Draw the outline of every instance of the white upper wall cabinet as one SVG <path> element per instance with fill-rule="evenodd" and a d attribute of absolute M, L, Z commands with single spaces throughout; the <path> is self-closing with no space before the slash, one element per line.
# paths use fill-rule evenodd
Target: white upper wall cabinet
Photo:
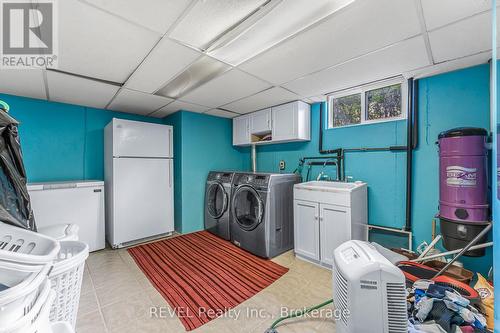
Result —
<path fill-rule="evenodd" d="M 243 116 L 239 117 L 233 118 L 233 145 L 246 145 L 250 144 L 250 138 L 249 123 L 250 117 L 248 116 Z"/>
<path fill-rule="evenodd" d="M 273 141 L 278 142 L 301 141 L 310 141 L 310 105 L 301 101 L 296 102 L 288 103 L 272 108 L 272 113 Z"/>
<path fill-rule="evenodd" d="M 233 145 L 242 145 L 280 143 L 298 141 L 310 141 L 310 105 L 301 101 L 295 101 L 244 115 L 233 119 Z"/>
<path fill-rule="evenodd" d="M 269 108 L 256 112 L 251 115 L 251 134 L 259 134 L 270 133 L 271 131 L 271 108 Z"/>

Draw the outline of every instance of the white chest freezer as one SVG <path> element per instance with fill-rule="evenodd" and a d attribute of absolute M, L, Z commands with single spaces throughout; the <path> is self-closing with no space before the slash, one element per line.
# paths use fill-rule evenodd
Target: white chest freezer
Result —
<path fill-rule="evenodd" d="M 28 184 L 28 191 L 30 196 L 36 224 L 38 228 L 43 228 L 58 224 L 74 224 L 79 226 L 79 240 L 87 243 L 91 252 L 105 248 L 105 228 L 104 185 L 104 181 L 76 181 L 70 182 L 34 183 Z"/>

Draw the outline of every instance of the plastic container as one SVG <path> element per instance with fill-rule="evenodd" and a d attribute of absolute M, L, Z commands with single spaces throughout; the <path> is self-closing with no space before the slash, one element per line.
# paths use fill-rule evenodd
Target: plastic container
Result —
<path fill-rule="evenodd" d="M 75 332 L 71 326 L 68 322 L 56 322 L 52 324 L 52 333 L 73 333 Z"/>
<path fill-rule="evenodd" d="M 484 222 L 489 220 L 488 188 L 488 173 L 487 142 L 488 132 L 481 128 L 456 128 L 440 133 L 438 137 L 439 153 L 440 197 L 439 201 L 440 217 L 451 220 L 475 222 Z"/>
<path fill-rule="evenodd" d="M 52 333 L 52 326 L 49 320 L 50 308 L 56 294 L 51 289 L 49 280 L 46 280 L 42 286 L 42 290 L 39 295 L 30 311 L 24 316 L 15 322 L 8 324 L 3 323 L 0 327 L 0 333 Z"/>
<path fill-rule="evenodd" d="M 44 235 L 0 222 L 0 260 L 16 262 L 16 263 L 33 264 L 47 264 L 52 262 L 59 251 L 60 247 L 59 242 L 52 238 Z"/>
<path fill-rule="evenodd" d="M 58 224 L 50 226 L 41 228 L 38 229 L 38 233 L 48 236 L 58 241 L 78 241 L 78 236 L 79 226 L 75 224 Z"/>
<path fill-rule="evenodd" d="M 61 244 L 61 248 L 49 277 L 52 285 L 52 289 L 56 292 L 56 298 L 52 306 L 50 313 L 50 317 L 51 321 L 68 321 L 74 329 L 77 315 L 84 269 L 84 264 L 89 254 L 89 249 L 87 243 L 76 241 L 64 241 L 59 244 Z"/>
<path fill-rule="evenodd" d="M 47 275 L 50 269 L 51 265 L 31 265 L 19 264 L 12 262 L 0 261 L 0 281 L 7 289 L 0 291 L 0 324 L 7 325 L 18 320 L 30 311 L 39 296 L 44 284 L 47 279 Z"/>

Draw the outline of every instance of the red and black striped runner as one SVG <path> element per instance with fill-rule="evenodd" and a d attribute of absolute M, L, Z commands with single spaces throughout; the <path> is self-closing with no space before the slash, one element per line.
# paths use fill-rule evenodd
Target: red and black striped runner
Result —
<path fill-rule="evenodd" d="M 135 247 L 128 250 L 136 262 L 151 282 L 167 301 L 188 331 L 196 328 L 214 319 L 219 315 L 243 302 L 270 285 L 287 272 L 288 269 L 268 260 L 257 257 L 205 231 L 201 231 Z"/>

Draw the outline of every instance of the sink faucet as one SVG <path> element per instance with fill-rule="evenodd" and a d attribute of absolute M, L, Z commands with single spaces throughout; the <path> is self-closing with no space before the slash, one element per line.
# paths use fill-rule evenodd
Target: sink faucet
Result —
<path fill-rule="evenodd" d="M 346 175 L 345 180 L 346 183 L 351 182 L 349 181 L 354 179 L 354 177 L 352 176 L 347 176 Z"/>
<path fill-rule="evenodd" d="M 318 175 L 316 180 L 319 181 L 323 180 L 327 181 L 331 180 L 330 176 L 326 175 L 325 173 L 325 169 L 327 165 L 328 162 L 331 161 L 336 160 L 333 158 L 328 158 L 330 159 L 326 159 L 323 165 L 323 169 L 322 170 Z M 337 174 L 337 178 L 338 180 L 338 176 Z"/>

